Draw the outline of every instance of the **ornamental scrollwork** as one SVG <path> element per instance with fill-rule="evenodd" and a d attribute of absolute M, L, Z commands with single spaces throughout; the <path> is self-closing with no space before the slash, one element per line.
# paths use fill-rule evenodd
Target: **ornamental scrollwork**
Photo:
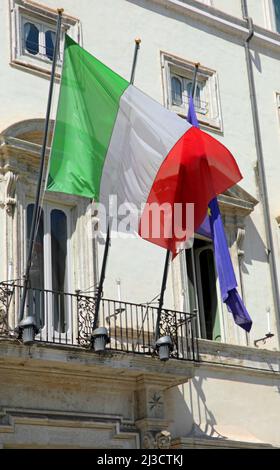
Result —
<path fill-rule="evenodd" d="M 178 349 L 178 326 L 176 317 L 175 313 L 168 310 L 162 310 L 161 313 L 160 321 L 159 325 L 160 331 L 160 337 L 166 336 L 170 336 L 171 339 L 173 344 L 173 350 L 174 351 L 170 352 L 170 357 L 176 357 Z"/>
<path fill-rule="evenodd" d="M 90 347 L 91 341 L 92 326 L 93 324 L 95 308 L 95 298 L 79 295 L 77 295 L 78 322 L 78 343 L 82 346 L 86 347 Z"/>
<path fill-rule="evenodd" d="M 10 331 L 9 327 L 8 318 L 9 307 L 13 291 L 9 286 L 4 284 L 0 284 L 0 335 L 8 335 Z"/>

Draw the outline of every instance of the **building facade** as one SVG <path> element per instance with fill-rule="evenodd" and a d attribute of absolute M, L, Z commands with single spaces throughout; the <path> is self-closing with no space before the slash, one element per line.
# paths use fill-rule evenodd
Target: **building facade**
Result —
<path fill-rule="evenodd" d="M 0 129 L 0 353 L 0 443 L 1 447 L 164 448 L 279 447 L 280 333 L 279 293 L 280 265 L 280 192 L 279 188 L 280 88 L 278 81 L 280 69 L 280 2 L 276 0 L 204 0 L 70 0 L 35 2 L 28 0 L 3 0 L 0 5 L 2 55 L 0 81 L 1 86 Z M 20 299 L 38 172 L 55 38 L 58 6 L 64 8 L 62 29 L 52 110 L 53 125 L 58 98 L 65 32 L 88 51 L 129 81 L 136 36 L 141 38 L 134 85 L 184 119 L 187 113 L 195 65 L 199 62 L 195 100 L 195 107 L 201 128 L 226 145 L 234 155 L 243 175 L 243 181 L 218 197 L 228 242 L 241 295 L 254 323 L 249 335 L 236 326 L 221 299 L 211 240 L 197 235 L 192 249 L 181 252 L 172 263 L 168 278 L 161 329 L 175 338 L 175 348 L 169 361 L 163 363 L 153 352 L 153 337 L 165 255 L 164 250 L 143 240 L 112 237 L 101 309 L 102 323 L 109 328 L 110 341 L 104 354 L 98 355 L 89 348 L 94 308 L 94 298 L 104 250 L 104 239 L 92 236 L 98 216 L 90 199 L 45 192 L 39 220 L 27 299 L 27 314 L 35 317 L 38 330 L 33 346 L 23 344 L 17 330 Z"/>

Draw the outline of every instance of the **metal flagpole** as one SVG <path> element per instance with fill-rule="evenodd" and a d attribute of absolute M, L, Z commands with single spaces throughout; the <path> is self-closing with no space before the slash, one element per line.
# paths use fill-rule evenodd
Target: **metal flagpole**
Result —
<path fill-rule="evenodd" d="M 157 317 L 156 327 L 155 332 L 155 344 L 159 338 L 160 334 L 160 319 L 163 305 L 164 301 L 164 296 L 166 288 L 168 271 L 170 258 L 171 254 L 170 250 L 167 250 L 166 255 L 163 275 L 160 295 L 159 302 Z M 194 98 L 197 82 L 197 76 L 198 70 L 200 63 L 195 63 L 195 69 L 193 78 L 191 94 L 192 98 Z M 194 287 L 195 306 L 194 310 L 197 310 L 197 302 L 196 298 L 197 294 L 196 283 L 194 278 Z M 194 271 L 194 266 L 193 251 L 192 253 L 192 267 Z M 194 277 L 195 279 L 195 270 L 194 272 Z"/>
<path fill-rule="evenodd" d="M 101 299 L 103 291 L 103 287 L 105 278 L 106 270 L 106 266 L 108 257 L 110 242 L 111 225 L 111 221 L 109 220 L 107 228 L 106 240 L 105 245 L 102 263 L 100 278 L 97 289 L 96 296 L 95 310 L 94 319 L 92 327 L 92 332 L 98 327 L 99 321 L 99 312 Z M 130 84 L 133 84 L 134 82 L 135 73 L 138 55 L 138 53 L 140 46 L 141 41 L 140 37 L 135 39 L 135 44 L 133 60 L 132 67 L 131 71 Z"/>
<path fill-rule="evenodd" d="M 195 262 L 194 251 L 192 247 L 191 250 L 191 259 L 193 275 L 193 287 L 194 291 L 193 302 L 194 302 L 193 307 L 193 313 L 196 314 L 198 313 L 198 295 L 197 282 L 196 275 Z M 194 99 L 196 91 L 197 83 L 197 76 L 200 63 L 196 63 L 195 66 L 195 70 L 193 79 L 192 90 L 191 94 L 193 99 Z"/>
<path fill-rule="evenodd" d="M 45 167 L 46 153 L 51 108 L 53 92 L 55 77 L 55 73 L 61 33 L 62 16 L 64 9 L 58 9 L 57 11 L 58 15 L 56 33 L 56 38 L 53 57 L 50 81 L 47 108 L 45 121 L 43 141 L 41 149 L 40 160 L 39 175 L 37 183 L 36 193 L 31 225 L 28 252 L 24 276 L 24 281 L 20 307 L 19 322 L 23 321 L 27 293 L 30 277 L 30 272 L 32 261 L 32 255 L 37 234 L 38 224 L 37 224 L 40 211 L 40 196 L 42 191 L 44 167 Z"/>

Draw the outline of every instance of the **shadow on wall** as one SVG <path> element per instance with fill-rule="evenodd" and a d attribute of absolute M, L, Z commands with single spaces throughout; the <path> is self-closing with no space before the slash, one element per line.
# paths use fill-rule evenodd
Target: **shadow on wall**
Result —
<path fill-rule="evenodd" d="M 179 437 L 232 440 L 256 443 L 267 442 L 274 440 L 278 442 L 280 435 L 276 435 L 269 423 L 275 420 L 275 407 L 279 402 L 280 383 L 279 379 L 270 377 L 266 379 L 262 377 L 246 376 L 234 373 L 220 373 L 205 369 L 200 376 L 195 377 L 187 383 L 179 387 L 175 387 L 168 392 L 167 399 L 167 411 L 166 416 L 172 423 L 169 429 L 174 439 Z M 269 363 L 266 358 L 263 358 L 263 366 L 267 366 L 274 373 L 279 373 L 280 367 L 279 365 Z M 265 409 L 261 405 L 265 396 L 270 397 L 271 405 Z"/>
<path fill-rule="evenodd" d="M 246 268 L 246 264 L 251 265 L 253 261 L 257 261 L 265 263 L 269 262 L 268 261 L 266 247 L 254 223 L 251 218 L 252 217 L 247 217 L 246 222 L 246 234 L 244 244 L 244 250 L 245 254 L 244 263 L 242 263 L 242 269 L 244 273 L 249 273 Z"/>
<path fill-rule="evenodd" d="M 203 381 L 207 380 L 207 378 L 201 377 L 195 377 L 188 383 L 183 386 L 177 387 L 170 391 L 168 403 L 168 413 L 172 419 L 172 424 L 170 430 L 173 437 L 199 437 L 226 438 L 226 436 L 221 435 L 215 428 L 217 422 L 214 415 L 207 405 L 207 401 L 206 396 L 203 390 Z"/>

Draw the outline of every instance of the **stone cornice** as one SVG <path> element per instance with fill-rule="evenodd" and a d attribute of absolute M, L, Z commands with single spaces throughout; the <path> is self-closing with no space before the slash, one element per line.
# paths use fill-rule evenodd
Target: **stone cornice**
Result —
<path fill-rule="evenodd" d="M 234 198 L 230 196 L 222 194 L 218 196 L 219 205 L 221 209 L 222 213 L 230 213 L 242 216 L 244 217 L 250 214 L 254 209 L 254 204 L 248 201 L 246 201 L 242 199 Z"/>
<path fill-rule="evenodd" d="M 0 369 L 21 374 L 28 370 L 41 376 L 51 374 L 56 374 L 66 380 L 70 377 L 94 381 L 100 384 L 110 383 L 112 379 L 116 382 L 138 387 L 142 384 L 151 383 L 163 389 L 184 383 L 197 374 L 196 369 L 200 368 L 222 372 L 225 376 L 237 373 L 246 377 L 251 376 L 258 377 L 262 376 L 280 378 L 280 352 L 243 346 L 234 345 L 199 339 L 198 343 L 200 362 L 184 361 L 172 359 L 164 364 L 156 358 L 130 353 L 108 351 L 105 355 L 99 356 L 88 350 L 82 349 L 76 347 L 51 344 L 36 343 L 29 349 L 15 340 L 1 339 L 0 344 Z"/>
<path fill-rule="evenodd" d="M 161 5 L 167 9 L 175 11 L 193 20 L 211 27 L 217 30 L 228 34 L 229 36 L 239 38 L 240 41 L 245 41 L 249 33 L 248 29 L 247 22 L 241 18 L 236 17 L 212 7 L 193 0 L 150 0 L 150 3 L 155 3 Z M 255 35 L 251 42 L 252 45 L 256 45 L 273 50 L 279 53 L 280 39 L 280 35 L 259 26 L 255 25 Z"/>
<path fill-rule="evenodd" d="M 98 355 L 89 350 L 69 346 L 49 345 L 38 343 L 29 348 L 22 345 L 16 340 L 2 340 L 0 342 L 0 369 L 8 371 L 14 370 L 18 374 L 28 371 L 42 375 L 47 374 L 56 374 L 60 377 L 64 376 L 66 381 L 71 377 L 78 377 L 101 384 L 105 382 L 111 384 L 113 379 L 115 383 L 127 383 L 135 386 L 143 381 L 148 382 L 164 389 L 187 382 L 194 374 L 194 363 L 185 361 L 170 361 L 164 363 L 155 358 L 137 354 L 107 351 L 105 355 Z"/>

